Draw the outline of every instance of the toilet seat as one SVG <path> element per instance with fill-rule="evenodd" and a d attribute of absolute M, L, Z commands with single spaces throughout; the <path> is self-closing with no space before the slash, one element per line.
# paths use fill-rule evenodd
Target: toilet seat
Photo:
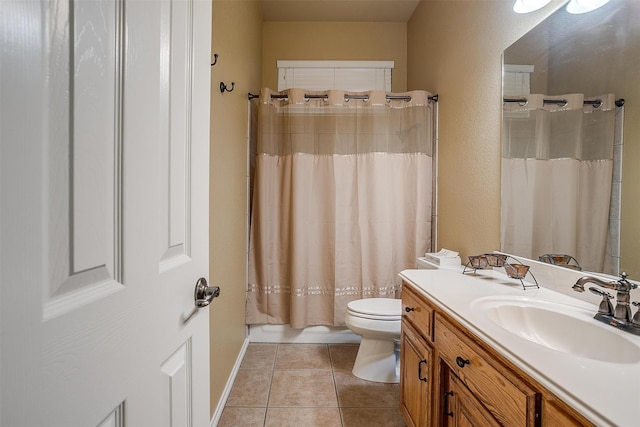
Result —
<path fill-rule="evenodd" d="M 369 298 L 352 301 L 347 304 L 347 312 L 353 316 L 367 319 L 389 321 L 396 321 L 401 320 L 402 303 L 400 299 L 384 298 Z"/>

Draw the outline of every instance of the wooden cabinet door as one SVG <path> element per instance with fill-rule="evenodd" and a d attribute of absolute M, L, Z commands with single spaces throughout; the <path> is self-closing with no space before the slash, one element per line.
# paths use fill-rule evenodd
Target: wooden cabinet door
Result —
<path fill-rule="evenodd" d="M 431 397 L 433 378 L 433 350 L 417 332 L 405 322 L 403 322 L 401 341 L 401 347 L 400 404 L 403 415 L 408 426 L 415 427 L 431 425 L 431 411 L 432 401 Z"/>
<path fill-rule="evenodd" d="M 573 427 L 578 427 L 593 426 L 593 424 L 576 414 L 571 414 L 569 408 L 561 402 L 555 400 L 547 399 L 543 402 L 542 419 L 542 425 L 552 427 L 552 426 Z"/>
<path fill-rule="evenodd" d="M 473 395 L 467 388 L 452 372 L 449 372 L 448 379 L 448 389 L 445 394 L 444 405 L 444 424 L 448 427 L 458 427 L 501 426 L 491 414 Z"/>

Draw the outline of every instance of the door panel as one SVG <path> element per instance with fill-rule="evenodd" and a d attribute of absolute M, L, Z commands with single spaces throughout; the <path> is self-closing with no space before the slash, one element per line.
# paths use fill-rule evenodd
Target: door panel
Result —
<path fill-rule="evenodd" d="M 193 65 L 193 30 L 192 1 L 167 1 L 162 3 L 162 26 L 163 32 L 161 66 L 161 94 L 162 116 L 166 118 L 162 130 L 161 181 L 169 184 L 162 190 L 162 226 L 161 271 L 177 263 L 184 262 L 190 256 L 189 237 L 191 226 L 189 179 L 192 166 L 189 157 L 191 146 L 191 72 Z"/>
<path fill-rule="evenodd" d="M 115 409 L 100 423 L 98 427 L 124 427 L 124 402 Z"/>
<path fill-rule="evenodd" d="M 46 164 L 43 169 L 46 183 L 44 207 L 48 215 L 46 227 L 48 250 L 45 266 L 47 277 L 43 312 L 45 318 L 54 317 L 96 300 L 117 289 L 121 283 L 121 265 L 122 249 L 120 236 L 121 216 L 121 159 L 122 135 L 120 129 L 123 106 L 121 91 L 121 77 L 123 73 L 123 9 L 118 2 L 59 2 L 47 12 L 52 30 L 51 38 L 52 50 L 44 71 L 49 81 L 43 96 L 48 102 L 48 108 L 43 110 Z M 74 40 L 73 50 L 68 40 Z"/>
<path fill-rule="evenodd" d="M 186 317 L 194 308 L 193 292 L 197 279 L 208 274 L 208 171 L 211 2 L 198 0 L 147 1 L 143 0 L 65 0 L 43 1 L 10 0 L 2 2 L 1 31 L 0 80 L 0 194 L 1 268 L 0 272 L 1 388 L 0 426 L 35 426 L 209 426 L 209 374 L 208 309 Z"/>
<path fill-rule="evenodd" d="M 70 245 L 72 265 L 70 271 L 75 273 L 103 268 L 112 272 L 114 262 L 113 247 L 116 233 L 114 219 L 116 208 L 118 166 L 116 162 L 121 144 L 121 135 L 118 131 L 123 110 L 122 99 L 119 95 L 123 62 L 120 54 L 124 50 L 123 39 L 119 33 L 123 21 L 122 10 L 118 2 L 90 2 L 71 2 L 71 38 L 74 44 L 68 59 L 70 77 L 68 83 L 70 99 L 69 120 L 66 127 L 70 131 L 68 140 L 59 141 L 69 150 L 69 203 L 71 231 Z"/>
<path fill-rule="evenodd" d="M 190 341 L 187 341 L 171 356 L 161 365 L 161 370 L 167 377 L 165 392 L 167 397 L 166 408 L 169 410 L 170 426 L 191 426 L 191 404 L 190 400 L 191 384 L 191 348 Z"/>

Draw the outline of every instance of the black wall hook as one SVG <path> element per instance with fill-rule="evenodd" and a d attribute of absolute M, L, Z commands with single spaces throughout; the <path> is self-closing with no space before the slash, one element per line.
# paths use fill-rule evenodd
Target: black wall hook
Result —
<path fill-rule="evenodd" d="M 232 82 L 231 84 L 231 88 L 229 89 L 224 82 L 220 82 L 220 92 L 223 93 L 226 91 L 227 92 L 231 92 L 233 91 L 235 86 L 235 82 Z"/>
<path fill-rule="evenodd" d="M 210 66 L 213 66 L 217 64 L 218 56 L 219 56 L 216 52 L 214 55 L 214 62 L 210 64 L 212 65 Z"/>

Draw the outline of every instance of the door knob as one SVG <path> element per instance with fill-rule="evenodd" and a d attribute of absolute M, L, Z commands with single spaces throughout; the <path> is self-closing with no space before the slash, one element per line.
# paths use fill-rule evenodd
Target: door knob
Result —
<path fill-rule="evenodd" d="M 200 308 L 208 306 L 214 298 L 220 296 L 220 288 L 217 286 L 208 286 L 206 278 L 199 278 L 196 284 L 194 293 L 195 307 Z"/>

